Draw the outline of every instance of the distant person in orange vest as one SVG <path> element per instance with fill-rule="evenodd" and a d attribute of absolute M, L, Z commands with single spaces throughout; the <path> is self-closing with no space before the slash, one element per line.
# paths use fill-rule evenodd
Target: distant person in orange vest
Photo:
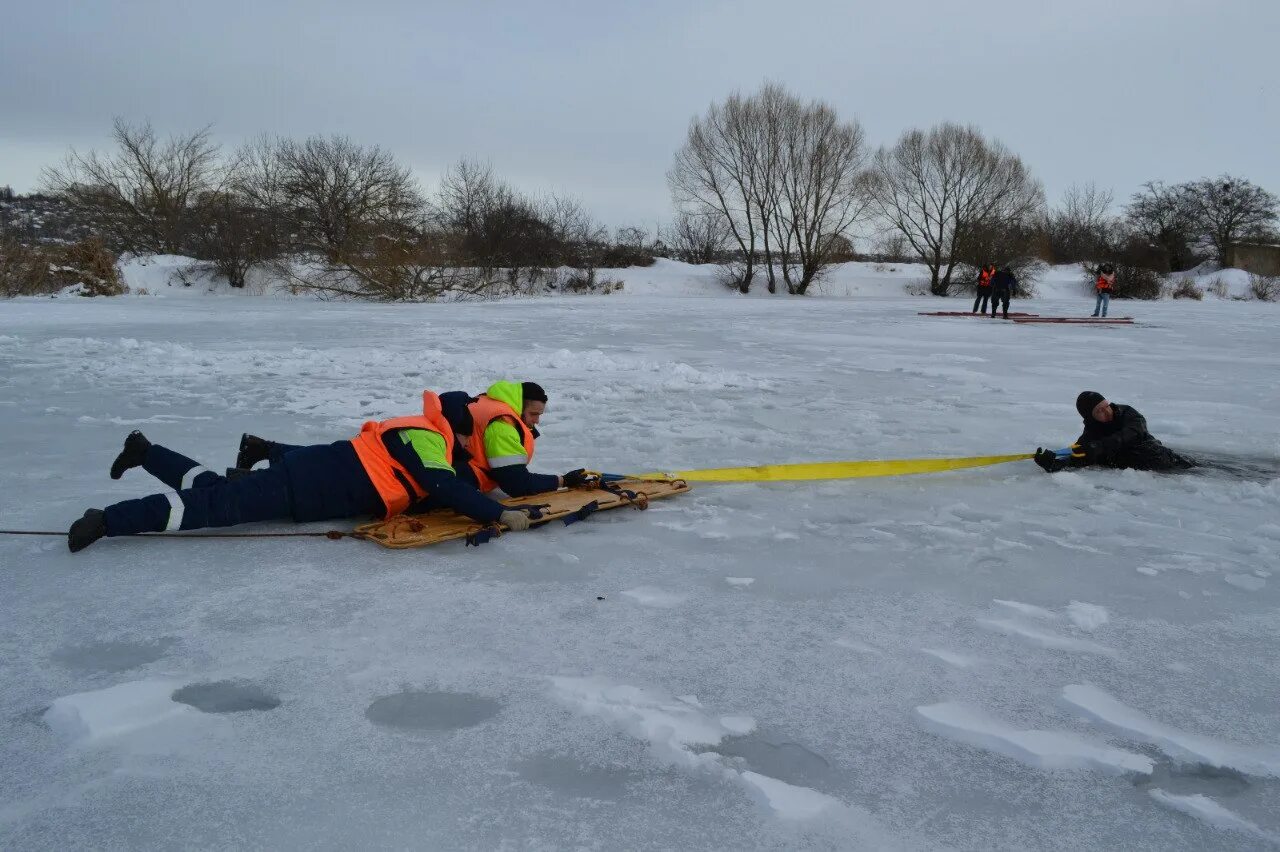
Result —
<path fill-rule="evenodd" d="M 530 528 L 530 514 L 521 507 L 507 507 L 478 492 L 474 485 L 456 476 L 452 464 L 455 435 L 436 394 L 426 390 L 421 414 L 365 423 L 357 437 L 328 444 L 294 448 L 280 456 L 279 463 L 230 480 L 173 451 L 148 441 L 139 431 L 130 434 L 110 470 L 114 480 L 133 467 L 142 467 L 174 490 L 87 511 L 68 530 L 68 546 L 75 553 L 105 536 L 125 536 L 143 533 L 221 527 L 261 521 L 290 520 L 298 523 L 372 515 L 390 518 L 409 509 L 450 508 L 484 524 L 499 523 L 516 532 Z"/>
<path fill-rule="evenodd" d="M 976 287 L 976 296 L 972 313 L 976 313 L 980 311 L 985 314 L 987 310 L 989 298 L 991 294 L 991 285 L 992 279 L 996 272 L 995 264 L 985 265 L 979 270 Z"/>
<path fill-rule="evenodd" d="M 995 317 L 998 308 L 1003 304 L 1003 318 L 1008 319 L 1010 299 L 1017 284 L 1016 278 L 1008 266 L 1000 268 L 992 277 L 991 296 L 991 317 Z"/>
<path fill-rule="evenodd" d="M 1110 297 L 1114 291 L 1115 277 L 1115 267 L 1109 263 L 1104 263 L 1099 268 L 1095 287 L 1097 295 L 1095 309 L 1091 317 L 1107 317 Z"/>

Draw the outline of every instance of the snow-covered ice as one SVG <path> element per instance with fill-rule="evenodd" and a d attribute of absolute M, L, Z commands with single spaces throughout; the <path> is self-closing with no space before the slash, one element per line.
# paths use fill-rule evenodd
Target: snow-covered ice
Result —
<path fill-rule="evenodd" d="M 978 624 L 984 628 L 1019 639 L 1024 639 L 1041 647 L 1071 652 L 1094 654 L 1111 657 L 1117 653 L 1112 649 L 1092 641 L 1073 638 L 1008 619 L 994 619 L 984 618 L 978 620 Z"/>
<path fill-rule="evenodd" d="M 1153 799 L 1166 807 L 1193 817 L 1215 828 L 1242 833 L 1255 838 L 1268 841 L 1272 844 L 1280 845 L 1280 835 L 1265 831 L 1254 823 L 1241 817 L 1203 794 L 1178 795 L 1156 788 L 1149 791 Z"/>
<path fill-rule="evenodd" d="M 1037 769 L 1056 770 L 1096 769 L 1113 772 L 1151 774 L 1153 762 L 1143 755 L 1097 743 L 1068 731 L 1036 730 L 1019 730 L 975 708 L 954 702 L 944 702 L 939 704 L 917 707 L 916 712 L 925 728 L 939 735 L 1016 759 Z"/>
<path fill-rule="evenodd" d="M 73 556 L 60 538 L 0 538 L 0 848 L 753 848 L 1254 849 L 1264 840 L 1165 808 L 1149 791 L 1211 800 L 1268 835 L 1280 834 L 1280 784 L 1271 750 L 1280 744 L 1280 483 L 1273 472 L 1280 453 L 1280 306 L 1218 300 L 1121 304 L 1139 323 L 1129 328 L 1050 327 L 916 314 L 969 304 L 901 296 L 911 270 L 843 269 L 816 298 L 733 297 L 676 263 L 628 271 L 622 296 L 389 306 L 204 293 L 150 282 L 164 297 L 0 301 L 0 527 L 62 530 L 86 508 L 164 489 L 138 470 L 112 482 L 106 470 L 130 428 L 216 468 L 231 463 L 241 431 L 304 444 L 350 436 L 363 420 L 409 412 L 423 388 L 478 390 L 502 376 L 539 380 L 551 395 L 534 469 L 662 470 L 809 460 L 983 455 L 1062 445 L 1078 435 L 1074 395 L 1088 387 L 1137 406 L 1170 446 L 1236 466 L 1179 476 L 1097 470 L 1049 477 L 1029 462 L 898 479 L 698 486 L 686 496 L 465 548 L 458 543 L 409 552 L 320 539 L 103 541 Z M 1015 308 L 1047 314 L 1088 314 L 1093 302 L 1065 272 Z M 917 707 L 983 708 L 979 718 L 944 714 L 945 736 L 923 732 Z M 1090 683 L 1129 713 L 1086 692 L 1081 706 L 1063 705 L 1063 687 Z"/>
<path fill-rule="evenodd" d="M 942 649 L 922 648 L 922 652 L 934 657 L 953 667 L 964 669 L 971 668 L 982 663 L 982 661 L 973 657 Z"/>
<path fill-rule="evenodd" d="M 50 728 L 74 740 L 93 741 L 129 733 L 158 724 L 188 712 L 191 707 L 173 700 L 173 694 L 182 684 L 172 681 L 140 681 L 121 683 L 111 687 L 57 698 L 43 714 L 43 719 Z"/>
<path fill-rule="evenodd" d="M 1090 719 L 1138 740 L 1151 743 L 1176 760 L 1267 777 L 1280 778 L 1280 744 L 1270 743 L 1248 746 L 1221 741 L 1214 738 L 1185 731 L 1160 722 L 1127 705 L 1095 686 L 1075 684 L 1064 687 L 1063 698 L 1067 704 L 1083 713 Z"/>
<path fill-rule="evenodd" d="M 1067 607 L 1067 616 L 1076 627 L 1085 631 L 1092 632 L 1104 625 L 1110 620 L 1110 616 L 1106 608 L 1094 604 L 1072 600 Z"/>

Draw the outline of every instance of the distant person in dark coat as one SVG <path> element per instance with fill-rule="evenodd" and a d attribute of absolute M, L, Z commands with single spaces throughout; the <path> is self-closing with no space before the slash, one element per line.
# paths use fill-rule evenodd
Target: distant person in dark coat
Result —
<path fill-rule="evenodd" d="M 991 309 L 991 316 L 995 318 L 998 307 L 1002 306 L 1003 318 L 1008 319 L 1009 305 L 1013 292 L 1017 285 L 1017 281 L 1011 270 L 1006 266 L 1000 268 L 992 278 Z"/>

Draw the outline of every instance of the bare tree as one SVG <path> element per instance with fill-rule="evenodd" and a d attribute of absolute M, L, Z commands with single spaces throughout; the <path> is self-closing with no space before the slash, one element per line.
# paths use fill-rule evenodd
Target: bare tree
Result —
<path fill-rule="evenodd" d="M 649 241 L 649 235 L 647 230 L 638 226 L 619 227 L 615 232 L 614 241 L 616 245 L 638 251 L 643 250 Z"/>
<path fill-rule="evenodd" d="M 226 278 L 232 288 L 244 288 L 249 271 L 276 258 L 281 250 L 274 211 L 257 207 L 250 199 L 229 189 L 209 193 L 199 199 L 191 242 L 196 256 L 212 271 Z"/>
<path fill-rule="evenodd" d="M 722 105 L 713 103 L 704 116 L 692 121 L 685 141 L 668 173 L 668 182 L 678 208 L 696 215 L 719 216 L 724 223 L 738 252 L 738 261 L 728 273 L 731 284 L 743 293 L 748 292 L 755 278 L 757 245 L 761 235 L 757 216 L 754 211 L 759 191 L 754 147 L 757 143 L 743 98 L 735 94 Z"/>
<path fill-rule="evenodd" d="M 572 289 L 591 291 L 597 287 L 596 273 L 608 251 L 608 229 L 593 218 L 576 198 L 553 195 L 541 204 L 542 218 L 551 226 L 551 231 L 563 254 L 559 264 L 572 267 L 575 271 L 568 284 Z"/>
<path fill-rule="evenodd" d="M 856 121 L 843 123 L 829 106 L 818 101 L 806 105 L 791 97 L 782 111 L 783 120 L 779 126 L 781 161 L 774 225 L 788 254 L 794 253 L 798 275 L 793 273 L 790 261 L 781 266 L 788 292 L 802 296 L 842 249 L 848 251 L 847 230 L 865 217 L 870 205 L 869 181 L 865 169 L 869 154 L 862 127 Z"/>
<path fill-rule="evenodd" d="M 1065 192 L 1060 206 L 1045 216 L 1044 229 L 1052 259 L 1057 262 L 1073 263 L 1097 258 L 1105 240 L 1105 233 L 1111 222 L 1110 210 L 1114 200 L 1113 193 L 1092 183 L 1074 184 Z"/>
<path fill-rule="evenodd" d="M 899 231 L 895 229 L 887 229 L 877 234 L 871 250 L 872 259 L 880 263 L 903 263 L 909 261 L 909 247 L 905 236 Z"/>
<path fill-rule="evenodd" d="M 440 227 L 467 235 L 480 232 L 484 216 L 513 194 L 511 189 L 496 179 L 491 165 L 464 158 L 445 171 L 435 200 L 434 211 Z"/>
<path fill-rule="evenodd" d="M 862 173 L 868 154 L 862 129 L 856 122 L 841 122 L 831 107 L 819 102 L 805 103 L 778 84 L 769 83 L 750 97 L 734 94 L 721 105 L 713 105 L 703 117 L 695 120 L 668 176 L 678 211 L 696 217 L 683 223 L 720 219 L 738 250 L 738 261 L 729 268 L 729 279 L 742 292 L 748 291 L 757 271 L 757 253 L 761 253 L 768 289 L 775 293 L 779 268 L 789 293 L 803 294 L 845 243 L 846 230 L 864 215 L 869 198 Z"/>
<path fill-rule="evenodd" d="M 1228 262 L 1228 250 L 1231 244 L 1242 239 L 1263 237 L 1275 225 L 1280 214 L 1280 199 L 1258 186 L 1244 179 L 1224 175 L 1215 179 L 1205 179 L 1186 185 L 1185 190 L 1190 208 L 1201 234 L 1211 242 L 1217 254 L 1218 264 L 1225 266 Z"/>
<path fill-rule="evenodd" d="M 986 140 L 976 128 L 945 123 L 928 131 L 908 130 L 892 148 L 879 150 L 874 163 L 872 190 L 877 213 L 893 228 L 901 232 L 930 273 L 930 292 L 945 296 L 951 288 L 954 268 L 961 260 L 958 250 L 977 228 L 1013 227 L 1038 217 L 1043 207 L 1043 190 L 1021 160 L 998 142 Z"/>
<path fill-rule="evenodd" d="M 424 204 L 408 168 L 399 165 L 390 153 L 378 147 L 363 147 L 343 136 L 313 137 L 300 143 L 288 139 L 277 142 L 279 192 L 294 213 L 295 247 L 300 251 L 318 255 L 335 264 L 370 249 L 377 238 L 401 238 L 415 232 L 423 224 Z"/>
<path fill-rule="evenodd" d="M 712 214 L 697 214 L 683 211 L 678 213 L 673 223 L 666 231 L 663 238 L 670 246 L 677 259 L 692 264 L 707 264 L 720 262 L 730 238 L 729 226 L 723 217 Z"/>
<path fill-rule="evenodd" d="M 134 126 L 117 117 L 112 133 L 118 149 L 110 154 L 70 152 L 61 166 L 47 168 L 42 176 L 46 189 L 66 200 L 95 223 L 112 249 L 121 251 L 181 254 L 193 223 L 192 210 L 199 196 L 214 189 L 218 182 L 218 147 L 211 139 L 208 127 L 183 136 L 161 140 L 150 124 Z"/>
<path fill-rule="evenodd" d="M 1161 251 L 1164 256 L 1163 271 L 1182 271 L 1190 268 L 1202 259 L 1195 251 L 1194 244 L 1198 227 L 1195 203 L 1185 185 L 1168 186 L 1157 180 L 1143 185 L 1143 189 L 1134 195 L 1126 208 L 1126 228 Z"/>

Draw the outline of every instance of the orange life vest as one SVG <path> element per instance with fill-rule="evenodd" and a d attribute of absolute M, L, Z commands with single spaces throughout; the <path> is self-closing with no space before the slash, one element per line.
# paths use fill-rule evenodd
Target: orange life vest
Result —
<path fill-rule="evenodd" d="M 1099 275 L 1096 285 L 1096 289 L 1100 292 L 1111 292 L 1114 290 L 1114 286 L 1111 280 L 1102 275 Z"/>
<path fill-rule="evenodd" d="M 991 284 L 991 279 L 995 271 L 993 267 L 985 267 L 980 270 L 977 287 L 989 287 Z"/>
<path fill-rule="evenodd" d="M 468 406 L 473 419 L 474 427 L 467 448 L 471 457 L 470 464 L 476 476 L 478 488 L 482 493 L 490 491 L 499 486 L 490 474 L 491 468 L 485 449 L 484 436 L 487 427 L 495 420 L 505 420 L 511 423 L 521 435 L 527 461 L 531 461 L 534 453 L 535 441 L 532 431 L 520 418 L 519 413 L 506 403 L 483 394 Z"/>
<path fill-rule="evenodd" d="M 425 497 L 426 493 L 405 467 L 390 455 L 383 441 L 384 434 L 389 430 L 405 428 L 424 429 L 438 433 L 445 439 L 446 458 L 452 458 L 454 439 L 453 431 L 442 413 L 440 399 L 433 391 L 423 391 L 423 415 L 401 417 L 382 421 L 371 421 L 364 423 L 358 436 L 351 441 L 366 473 L 379 494 L 386 508 L 386 518 L 390 518 L 405 511 L 409 506 Z"/>

